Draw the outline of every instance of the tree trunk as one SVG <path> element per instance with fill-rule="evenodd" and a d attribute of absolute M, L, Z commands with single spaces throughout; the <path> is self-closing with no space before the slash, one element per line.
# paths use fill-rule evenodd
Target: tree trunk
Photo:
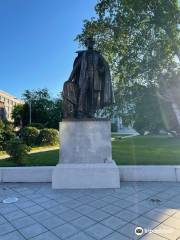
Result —
<path fill-rule="evenodd" d="M 172 100 L 171 104 L 172 108 L 177 120 L 178 126 L 178 128 L 176 130 L 176 136 L 179 137 L 180 137 L 180 109 L 179 109 L 177 104 Z"/>
<path fill-rule="evenodd" d="M 180 127 L 180 111 L 177 104 L 173 101 L 171 104 L 172 104 L 172 108 L 177 119 L 177 121 Z"/>

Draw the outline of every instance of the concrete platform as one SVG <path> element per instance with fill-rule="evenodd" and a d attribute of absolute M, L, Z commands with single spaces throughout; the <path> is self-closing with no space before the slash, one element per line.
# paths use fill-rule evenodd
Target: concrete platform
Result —
<path fill-rule="evenodd" d="M 52 174 L 54 167 L 55 166 L 43 166 L 41 167 L 4 167 L 0 168 L 0 182 L 51 182 L 52 180 Z"/>
<path fill-rule="evenodd" d="M 130 181 L 133 182 L 141 182 L 145 181 L 146 182 L 150 181 L 159 182 L 180 182 L 180 166 L 176 165 L 172 166 L 165 165 L 161 166 L 144 166 L 142 165 L 138 166 L 134 166 L 131 165 L 127 166 L 117 166 L 119 170 L 120 174 L 120 178 L 119 181 L 124 182 Z M 52 176 L 53 172 L 56 167 L 54 166 L 45 166 L 39 167 L 36 166 L 32 167 L 1 167 L 0 170 L 0 183 L 3 182 L 52 182 Z"/>
<path fill-rule="evenodd" d="M 78 189 L 101 188 L 120 188 L 120 179 L 118 166 L 116 164 L 112 159 L 111 132 L 111 124 L 109 120 L 103 119 L 83 119 L 81 120 L 66 120 L 60 123 L 60 140 L 61 146 L 60 155 L 60 159 L 59 163 L 55 168 L 52 175 L 52 189 Z"/>
<path fill-rule="evenodd" d="M 166 165 L 162 166 L 154 165 L 150 166 L 141 165 L 137 166 L 133 165 L 135 166 L 119 166 L 120 171 L 121 175 L 121 180 L 124 181 L 161 181 L 174 182 L 179 181 L 180 171 L 178 170 L 180 170 L 179 166 L 170 166 Z"/>
<path fill-rule="evenodd" d="M 117 165 L 116 165 L 114 161 L 110 162 L 112 163 L 107 163 L 85 164 L 58 164 L 55 168 L 53 172 L 52 179 L 52 185 L 53 189 L 83 189 L 88 188 L 86 189 L 95 188 L 119 188 L 120 186 L 120 178 L 119 169 Z"/>

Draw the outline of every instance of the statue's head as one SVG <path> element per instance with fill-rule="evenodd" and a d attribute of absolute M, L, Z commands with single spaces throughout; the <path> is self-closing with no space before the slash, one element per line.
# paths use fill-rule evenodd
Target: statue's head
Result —
<path fill-rule="evenodd" d="M 94 46 L 95 42 L 93 38 L 94 37 L 88 37 L 85 41 L 85 47 L 86 45 L 87 49 L 92 50 Z"/>

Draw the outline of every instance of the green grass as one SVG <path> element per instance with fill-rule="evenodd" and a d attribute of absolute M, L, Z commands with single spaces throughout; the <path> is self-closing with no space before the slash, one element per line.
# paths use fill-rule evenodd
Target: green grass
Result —
<path fill-rule="evenodd" d="M 47 145 L 43 146 L 36 146 L 31 148 L 31 151 L 40 151 L 45 149 L 48 150 L 46 149 L 51 149 L 52 151 L 52 148 L 56 148 L 60 145 L 52 145 L 54 146 L 50 145 Z M 7 155 L 6 151 L 0 151 L 0 157 L 6 155 Z"/>
<path fill-rule="evenodd" d="M 129 138 L 123 139 L 119 139 L 113 136 L 114 140 L 112 142 L 112 154 L 114 159 L 118 165 L 154 165 L 152 164 L 159 165 L 180 165 L 180 139 L 167 137 L 163 136 L 162 137 L 158 136 L 140 136 Z M 24 161 L 24 165 L 29 166 L 49 166 L 56 165 L 58 161 L 59 155 L 59 150 L 52 150 L 44 152 L 38 153 L 33 153 L 27 156 Z M 10 158 L 8 159 L 0 160 L 0 166 L 3 167 L 12 166 L 16 166 Z"/>
<path fill-rule="evenodd" d="M 130 136 L 130 134 L 123 134 L 113 133 L 111 135 L 114 139 L 114 137 L 117 138 L 115 137 L 119 138 L 118 137 Z"/>
<path fill-rule="evenodd" d="M 2 156 L 6 154 L 6 152 L 4 151 L 0 151 L 0 156 Z"/>
<path fill-rule="evenodd" d="M 60 145 L 47 145 L 43 146 L 39 146 L 33 147 L 32 146 L 31 151 L 42 150 L 45 148 L 47 149 L 48 148 L 55 148 L 59 146 Z"/>
<path fill-rule="evenodd" d="M 180 164 L 180 139 L 167 137 L 163 136 L 139 136 L 130 138 L 122 139 L 115 139 L 112 144 L 112 154 L 114 159 L 118 165 L 154 165 L 152 164 L 159 165 L 171 165 Z"/>
<path fill-rule="evenodd" d="M 59 150 L 50 150 L 48 151 L 43 152 L 28 154 L 30 155 L 26 156 L 23 162 L 23 165 L 26 166 L 49 166 L 56 165 L 58 161 L 59 155 Z M 0 167 L 5 167 L 16 166 L 16 165 L 11 158 L 6 159 L 0 160 Z"/>

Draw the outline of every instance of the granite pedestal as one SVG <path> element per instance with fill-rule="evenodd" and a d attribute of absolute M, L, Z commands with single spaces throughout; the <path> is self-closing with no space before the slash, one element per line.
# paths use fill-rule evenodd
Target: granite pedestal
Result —
<path fill-rule="evenodd" d="M 112 158 L 111 135 L 111 126 L 110 121 L 106 120 L 66 120 L 60 123 L 60 143 L 61 147 L 60 156 L 60 161 L 54 170 L 52 178 L 52 187 L 56 189 L 69 188 L 120 188 L 120 181 L 119 170 Z"/>

